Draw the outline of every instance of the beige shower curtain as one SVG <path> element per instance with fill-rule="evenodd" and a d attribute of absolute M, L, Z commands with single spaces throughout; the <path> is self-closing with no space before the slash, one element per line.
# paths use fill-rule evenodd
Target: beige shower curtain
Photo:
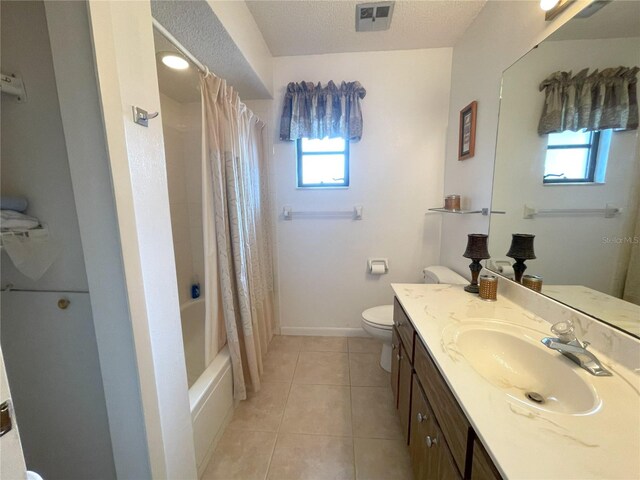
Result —
<path fill-rule="evenodd" d="M 233 88 L 214 75 L 209 74 L 201 78 L 203 100 L 204 160 L 203 171 L 205 236 L 205 294 L 209 324 L 207 343 L 207 362 L 211 361 L 219 345 L 218 340 L 224 330 L 230 353 L 234 380 L 234 399 L 246 399 L 247 387 L 255 391 L 259 390 L 263 356 L 274 331 L 273 298 L 273 281 L 268 173 L 263 137 L 264 124 L 240 100 Z M 220 305 L 224 324 L 217 328 L 213 323 L 215 305 Z"/>

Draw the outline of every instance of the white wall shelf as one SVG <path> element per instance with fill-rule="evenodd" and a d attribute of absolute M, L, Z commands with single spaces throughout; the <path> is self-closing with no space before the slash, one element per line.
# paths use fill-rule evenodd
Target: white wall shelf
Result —
<path fill-rule="evenodd" d="M 427 210 L 434 212 L 453 214 L 463 215 L 472 214 L 481 214 L 487 216 L 489 213 L 494 214 L 505 214 L 505 211 L 497 211 L 491 210 L 490 212 L 488 208 L 483 208 L 479 210 L 454 210 L 442 208 L 430 208 Z"/>

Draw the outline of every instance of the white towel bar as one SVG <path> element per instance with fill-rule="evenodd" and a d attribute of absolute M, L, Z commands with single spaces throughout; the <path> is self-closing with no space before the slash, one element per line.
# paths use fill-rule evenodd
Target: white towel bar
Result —
<path fill-rule="evenodd" d="M 562 209 L 538 209 L 525 205 L 524 208 L 523 219 L 532 219 L 538 216 L 556 216 L 567 215 L 571 216 L 582 215 L 604 215 L 605 218 L 611 218 L 621 213 L 622 209 L 611 205 L 607 204 L 605 208 L 584 208 Z"/>
<path fill-rule="evenodd" d="M 319 218 L 330 218 L 334 217 L 341 218 L 351 218 L 354 220 L 362 220 L 362 214 L 363 206 L 356 205 L 352 210 L 346 211 L 293 211 L 290 206 L 284 206 L 282 212 L 284 220 L 292 220 L 294 216 L 296 217 Z"/>

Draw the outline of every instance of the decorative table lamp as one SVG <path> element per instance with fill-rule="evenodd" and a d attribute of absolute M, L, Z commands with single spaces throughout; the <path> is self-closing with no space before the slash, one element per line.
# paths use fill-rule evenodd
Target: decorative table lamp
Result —
<path fill-rule="evenodd" d="M 472 279 L 470 284 L 463 289 L 466 291 L 472 293 L 479 293 L 478 279 L 478 275 L 482 268 L 480 261 L 481 260 L 490 258 L 487 246 L 488 235 L 484 234 L 468 234 L 468 242 L 463 257 L 472 259 L 472 262 L 469 266 L 471 273 Z"/>
<path fill-rule="evenodd" d="M 516 261 L 513 265 L 515 281 L 520 283 L 524 272 L 528 266 L 524 265 L 525 260 L 536 259 L 533 246 L 535 235 L 529 234 L 512 234 L 512 242 L 509 250 L 506 255 Z"/>

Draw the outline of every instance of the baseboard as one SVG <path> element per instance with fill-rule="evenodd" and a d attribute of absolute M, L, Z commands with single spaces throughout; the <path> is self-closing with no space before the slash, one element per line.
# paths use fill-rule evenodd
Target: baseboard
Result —
<path fill-rule="evenodd" d="M 280 334 L 283 335 L 317 336 L 327 336 L 350 337 L 370 337 L 361 327 L 354 328 L 332 327 L 292 327 L 280 326 Z"/>

